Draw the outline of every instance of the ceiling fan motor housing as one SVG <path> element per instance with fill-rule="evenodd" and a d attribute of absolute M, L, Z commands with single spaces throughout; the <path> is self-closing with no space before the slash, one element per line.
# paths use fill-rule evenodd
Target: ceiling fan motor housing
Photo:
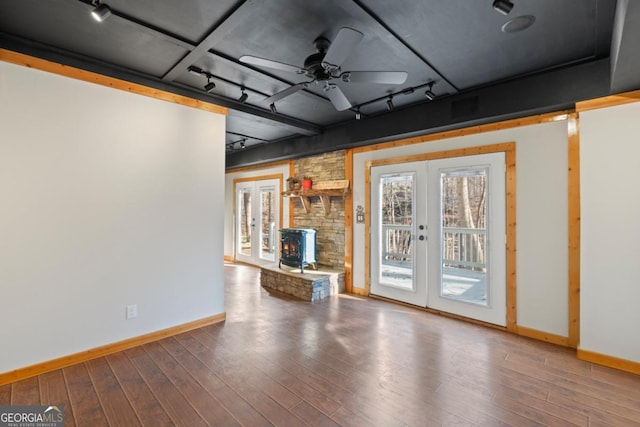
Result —
<path fill-rule="evenodd" d="M 322 65 L 322 62 L 327 52 L 318 52 L 311 55 L 306 58 L 304 63 L 304 67 L 307 71 L 306 75 L 318 81 L 324 81 L 329 80 L 333 77 L 328 73 L 326 71 Z"/>

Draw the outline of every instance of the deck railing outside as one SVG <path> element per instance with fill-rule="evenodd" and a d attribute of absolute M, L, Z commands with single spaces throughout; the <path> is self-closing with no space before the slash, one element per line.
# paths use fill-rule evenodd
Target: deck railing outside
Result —
<path fill-rule="evenodd" d="M 445 267 L 460 268 L 478 271 L 484 271 L 485 267 L 486 229 L 458 228 L 444 227 L 442 231 L 442 249 L 443 263 Z M 412 225 L 392 225 L 384 224 L 382 228 L 382 264 L 391 264 L 408 268 L 412 267 L 413 250 Z"/>

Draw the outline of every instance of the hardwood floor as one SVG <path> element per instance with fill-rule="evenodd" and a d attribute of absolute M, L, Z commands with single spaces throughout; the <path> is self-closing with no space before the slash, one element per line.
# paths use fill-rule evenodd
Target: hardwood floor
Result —
<path fill-rule="evenodd" d="M 574 351 L 382 301 L 342 295 L 315 304 L 269 294 L 259 286 L 259 271 L 251 267 L 229 264 L 225 267 L 227 321 L 146 345 L 0 387 L 0 405 L 64 404 L 66 426 L 174 426 L 271 426 L 464 426 L 469 425 L 640 426 L 640 377 L 577 360 Z"/>

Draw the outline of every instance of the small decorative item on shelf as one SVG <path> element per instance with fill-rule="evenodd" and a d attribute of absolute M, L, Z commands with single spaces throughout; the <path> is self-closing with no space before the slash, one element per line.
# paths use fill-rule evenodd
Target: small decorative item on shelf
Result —
<path fill-rule="evenodd" d="M 302 186 L 303 190 L 310 190 L 312 187 L 312 181 L 310 177 L 304 176 L 302 182 Z"/>
<path fill-rule="evenodd" d="M 297 178 L 293 177 L 289 177 L 287 180 L 288 191 L 292 191 L 299 190 L 301 186 L 300 180 Z"/>

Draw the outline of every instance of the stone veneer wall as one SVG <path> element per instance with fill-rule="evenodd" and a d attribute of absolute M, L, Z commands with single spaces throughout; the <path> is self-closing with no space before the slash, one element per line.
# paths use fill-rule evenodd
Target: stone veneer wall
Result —
<path fill-rule="evenodd" d="M 345 208 L 344 197 L 330 197 L 331 207 L 329 215 L 325 215 L 320 199 L 316 197 L 311 197 L 311 212 L 306 214 L 299 199 L 293 199 L 293 226 L 303 228 L 317 228 L 317 249 L 318 263 L 338 269 L 344 269 L 345 239 Z M 345 179 L 344 171 L 345 150 L 294 160 L 294 176 L 298 177 L 309 176 L 314 182 Z"/>

